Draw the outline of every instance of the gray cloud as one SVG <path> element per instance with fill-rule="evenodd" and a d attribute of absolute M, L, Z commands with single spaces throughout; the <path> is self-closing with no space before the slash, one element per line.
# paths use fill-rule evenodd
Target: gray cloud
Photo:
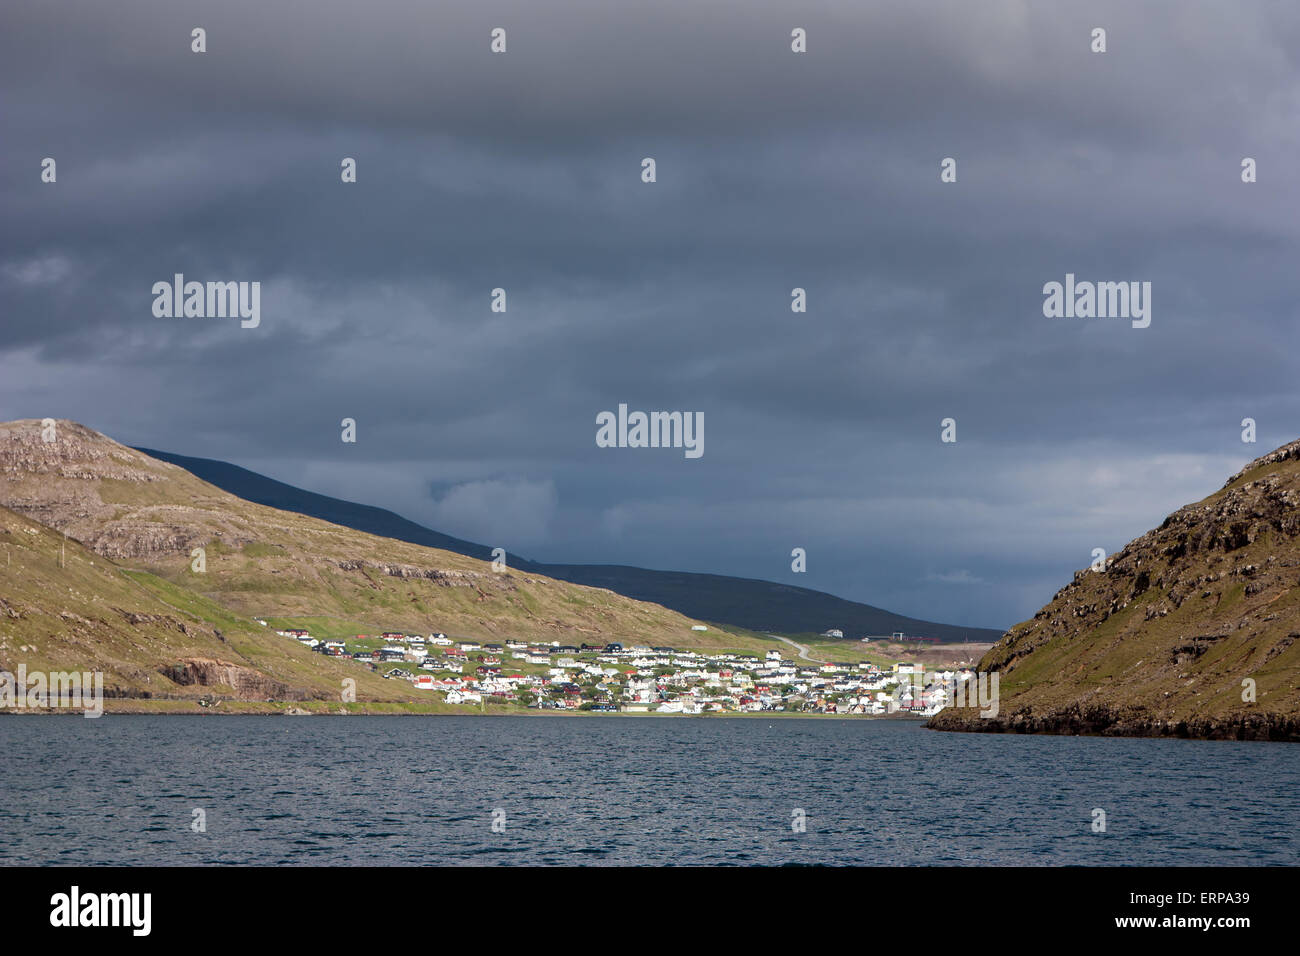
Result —
<path fill-rule="evenodd" d="M 788 580 L 917 615 L 996 627 L 1030 615 L 1098 545 L 1112 551 L 1179 505 L 1211 491 L 1242 461 L 1295 436 L 1297 193 L 1300 13 L 1264 3 L 896 4 L 663 3 L 634 11 L 593 3 L 483 3 L 456 10 L 420 3 L 23 3 L 8 11 L 0 43 L 0 168 L 0 407 L 5 418 L 69 416 L 126 441 L 232 461 L 326 492 L 387 506 L 446 531 L 553 561 L 621 562 Z M 263 325 L 151 317 L 149 287 L 173 275 L 263 282 Z M 1153 282 L 1153 325 L 1042 318 L 1042 286 L 1065 275 Z M 595 414 L 618 406 L 705 412 L 706 455 L 595 448 Z M 810 53 L 789 53 L 790 27 L 808 28 Z M 508 28 L 509 53 L 487 53 L 492 26 Z M 958 418 L 958 444 L 938 443 L 939 419 Z M 342 417 L 359 420 L 358 445 L 337 441 Z M 38 182 L 41 157 L 59 160 L 58 184 Z M 938 183 L 942 157 L 958 158 L 958 184 Z M 1258 419 L 1259 445 L 1241 444 L 1238 421 Z M 1087 51 L 1092 26 L 1109 30 L 1106 55 Z M 341 157 L 358 158 L 359 182 L 339 183 Z M 809 549 L 808 574 L 789 573 L 793 546 Z M 189 53 L 189 30 L 207 28 L 209 53 Z M 641 157 L 658 160 L 659 183 L 639 183 Z M 789 312 L 791 287 L 808 289 L 809 313 Z M 490 314 L 488 292 L 505 286 L 510 311 Z M 1256 157 L 1261 181 L 1241 184 L 1239 161 Z"/>

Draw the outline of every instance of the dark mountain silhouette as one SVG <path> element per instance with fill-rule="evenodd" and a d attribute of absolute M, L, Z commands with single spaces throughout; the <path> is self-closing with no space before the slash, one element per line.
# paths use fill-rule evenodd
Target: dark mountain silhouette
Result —
<path fill-rule="evenodd" d="M 510 554 L 510 567 L 582 585 L 606 588 L 630 598 L 656 603 L 692 618 L 741 627 L 762 633 L 815 634 L 832 628 L 842 630 L 846 639 L 902 632 L 909 637 L 925 637 L 948 641 L 994 642 L 1002 635 L 1000 631 L 922 621 L 813 590 L 767 581 L 710 574 L 654 570 L 620 565 L 545 564 Z M 146 448 L 136 449 L 148 455 L 178 465 L 210 484 L 248 501 L 309 516 L 365 532 L 490 561 L 492 548 L 437 532 L 382 508 L 356 503 L 307 491 L 222 461 L 187 456 Z"/>

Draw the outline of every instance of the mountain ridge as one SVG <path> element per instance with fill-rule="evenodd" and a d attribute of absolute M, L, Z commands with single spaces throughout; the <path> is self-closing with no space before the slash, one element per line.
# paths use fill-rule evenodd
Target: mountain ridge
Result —
<path fill-rule="evenodd" d="M 173 464 L 155 459 L 74 422 L 56 422 L 54 441 L 43 441 L 40 421 L 0 423 L 0 503 L 28 518 L 63 533 L 106 558 L 141 569 L 247 618 L 316 619 L 335 631 L 437 630 L 468 637 L 514 637 L 571 643 L 639 638 L 650 644 L 712 646 L 750 640 L 723 630 L 693 631 L 694 620 L 664 608 L 607 591 L 556 580 L 514 567 L 499 572 L 484 560 L 372 534 L 241 499 Z"/>
<path fill-rule="evenodd" d="M 814 634 L 837 627 L 849 638 L 905 632 L 908 636 L 934 637 L 944 641 L 993 642 L 1003 634 L 1001 630 L 929 622 L 811 589 L 783 583 L 718 574 L 650 569 L 620 564 L 580 564 L 539 562 L 511 554 L 510 567 L 585 586 L 604 588 L 636 600 L 659 604 L 695 619 L 736 626 L 760 633 Z M 173 464 L 240 498 L 375 534 L 490 561 L 492 548 L 438 532 L 388 510 L 308 491 L 224 461 L 194 457 L 138 446 L 135 450 Z"/>

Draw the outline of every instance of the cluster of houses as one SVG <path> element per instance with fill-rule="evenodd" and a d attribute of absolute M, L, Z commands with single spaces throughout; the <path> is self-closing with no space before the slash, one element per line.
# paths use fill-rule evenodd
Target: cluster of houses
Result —
<path fill-rule="evenodd" d="M 447 703 L 478 705 L 492 699 L 538 709 L 657 713 L 755 712 L 774 711 L 866 715 L 909 714 L 928 717 L 948 705 L 954 683 L 971 678 L 970 670 L 925 674 L 919 664 L 897 663 L 884 669 L 871 662 L 812 664 L 785 660 L 779 650 L 768 650 L 764 657 L 727 652 L 718 653 L 614 643 L 579 646 L 509 640 L 499 644 L 450 639 L 443 634 L 415 635 L 387 632 L 377 637 L 356 635 L 365 648 L 350 649 L 344 640 L 318 641 L 302 628 L 277 631 L 325 655 L 353 658 L 390 678 L 408 681 L 415 689 L 443 694 Z"/>

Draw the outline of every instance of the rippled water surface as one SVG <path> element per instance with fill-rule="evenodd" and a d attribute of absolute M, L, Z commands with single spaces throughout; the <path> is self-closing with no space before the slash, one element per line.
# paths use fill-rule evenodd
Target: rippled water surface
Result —
<path fill-rule="evenodd" d="M 1300 746 L 1281 744 L 946 734 L 903 721 L 620 717 L 309 718 L 108 716 L 95 720 L 72 717 L 0 717 L 0 862 L 90 864 L 575 864 L 1300 864 Z M 1106 811 L 1106 833 L 1093 833 L 1093 808 Z M 195 808 L 206 811 L 206 833 L 192 830 Z M 806 832 L 795 832 L 796 810 L 802 810 Z"/>

